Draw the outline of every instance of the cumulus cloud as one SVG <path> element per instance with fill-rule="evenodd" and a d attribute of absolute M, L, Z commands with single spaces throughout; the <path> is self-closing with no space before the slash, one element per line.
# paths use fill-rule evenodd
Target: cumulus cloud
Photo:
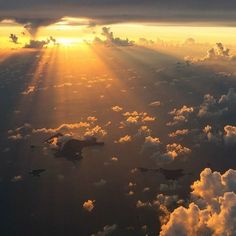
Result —
<path fill-rule="evenodd" d="M 227 112 L 228 112 L 229 108 L 231 105 L 236 103 L 236 94 L 234 88 L 230 88 L 226 94 L 221 95 L 219 99 L 218 99 L 213 96 L 209 94 L 204 95 L 204 98 L 202 103 L 199 108 L 198 115 L 200 117 L 220 116 L 221 115 Z"/>
<path fill-rule="evenodd" d="M 120 140 L 116 141 L 116 143 L 124 143 L 131 142 L 132 141 L 132 137 L 130 135 L 126 135 L 124 136 L 118 139 Z"/>
<path fill-rule="evenodd" d="M 30 43 L 25 44 L 24 48 L 35 49 L 41 49 L 48 44 L 48 42 L 43 40 L 42 41 L 38 40 L 34 40 L 32 39 L 28 42 Z"/>
<path fill-rule="evenodd" d="M 224 132 L 225 132 L 224 136 L 224 140 L 227 145 L 232 145 L 236 144 L 236 126 L 228 125 L 227 124 L 224 128 Z"/>
<path fill-rule="evenodd" d="M 168 136 L 174 138 L 174 137 L 187 135 L 189 132 L 189 130 L 187 129 L 183 129 L 181 130 L 177 130 L 169 134 Z"/>
<path fill-rule="evenodd" d="M 236 171 L 231 169 L 222 174 L 218 172 L 212 172 L 211 169 L 207 168 L 200 173 L 200 180 L 194 182 L 191 187 L 192 189 L 192 200 L 187 208 L 181 206 L 177 208 L 170 214 L 168 222 L 162 225 L 160 236 L 190 235 L 194 236 L 201 235 L 213 235 L 217 236 L 228 235 L 234 235 L 236 232 L 236 215 L 235 211 L 236 201 Z"/>
<path fill-rule="evenodd" d="M 117 225 L 115 224 L 111 225 L 107 225 L 103 227 L 103 230 L 91 235 L 92 236 L 107 236 L 114 232 L 117 228 Z"/>
<path fill-rule="evenodd" d="M 127 112 L 123 113 L 123 117 L 126 119 L 120 123 L 124 126 L 129 125 L 138 125 L 145 124 L 150 122 L 154 122 L 156 119 L 155 117 L 151 116 L 148 113 L 144 112 L 140 112 L 135 111 L 131 112 Z"/>
<path fill-rule="evenodd" d="M 148 150 L 152 149 L 153 150 L 159 149 L 159 147 L 161 143 L 159 138 L 157 137 L 148 136 L 144 138 L 146 139 L 145 140 L 144 143 L 142 147 L 142 151 Z"/>
<path fill-rule="evenodd" d="M 102 29 L 102 33 L 101 33 L 105 38 L 105 40 L 103 40 L 98 37 L 97 36 L 94 40 L 94 43 L 103 44 L 107 45 L 108 46 L 132 46 L 134 45 L 134 41 L 130 41 L 127 37 L 127 39 L 122 39 L 118 37 L 114 37 L 114 33 L 112 32 L 111 31 L 109 27 L 103 27 Z"/>
<path fill-rule="evenodd" d="M 149 127 L 144 125 L 139 128 L 137 133 L 136 136 L 150 136 L 151 134 L 151 130 L 152 129 L 148 128 Z"/>
<path fill-rule="evenodd" d="M 185 105 L 182 108 L 178 109 L 174 109 L 170 112 L 168 113 L 173 116 L 173 121 L 167 123 L 167 126 L 171 126 L 176 125 L 182 123 L 188 122 L 189 115 L 192 113 L 193 113 L 194 109 L 193 107 L 189 107 Z"/>
<path fill-rule="evenodd" d="M 123 110 L 123 108 L 119 106 L 113 106 L 111 109 L 115 112 L 119 112 Z"/>
<path fill-rule="evenodd" d="M 32 132 L 32 128 L 31 124 L 27 123 L 26 123 L 21 126 L 13 130 L 8 130 L 8 139 L 15 140 L 25 139 L 29 137 L 30 133 Z"/>
<path fill-rule="evenodd" d="M 95 206 L 94 205 L 95 201 L 93 200 L 88 200 L 83 203 L 83 207 L 86 211 L 91 212 L 94 208 Z"/>
<path fill-rule="evenodd" d="M 221 142 L 222 138 L 222 133 L 220 132 L 213 132 L 213 130 L 212 126 L 208 125 L 203 128 L 203 132 L 206 136 L 207 140 L 210 142 L 218 143 Z"/>
<path fill-rule="evenodd" d="M 187 156 L 191 153 L 191 149 L 188 148 L 176 143 L 168 144 L 164 148 L 160 141 L 160 139 L 156 137 L 148 136 L 145 139 L 144 143 L 142 146 L 141 153 L 151 156 L 149 157 L 154 160 L 158 166 L 161 166 L 170 163 L 176 159 L 185 160 Z"/>
<path fill-rule="evenodd" d="M 172 144 L 167 144 L 166 147 L 166 152 L 158 151 L 152 154 L 151 158 L 156 162 L 156 164 L 160 166 L 171 163 L 172 162 L 177 159 L 182 161 L 186 160 L 187 154 L 188 156 L 191 152 L 191 149 L 188 148 L 181 145 L 181 144 L 174 143 Z"/>

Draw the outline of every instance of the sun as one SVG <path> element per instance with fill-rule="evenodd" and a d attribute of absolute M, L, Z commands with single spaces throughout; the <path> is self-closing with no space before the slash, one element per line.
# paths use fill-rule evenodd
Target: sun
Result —
<path fill-rule="evenodd" d="M 76 42 L 75 39 L 67 38 L 58 38 L 57 41 L 59 44 L 59 45 L 66 46 L 71 46 Z"/>

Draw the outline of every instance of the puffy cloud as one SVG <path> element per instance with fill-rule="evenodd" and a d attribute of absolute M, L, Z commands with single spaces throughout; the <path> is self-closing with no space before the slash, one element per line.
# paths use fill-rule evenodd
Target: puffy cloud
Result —
<path fill-rule="evenodd" d="M 189 130 L 187 129 L 183 129 L 181 130 L 176 130 L 176 131 L 169 134 L 168 136 L 173 138 L 174 137 L 187 135 L 189 132 Z"/>
<path fill-rule="evenodd" d="M 131 142 L 132 141 L 132 137 L 130 135 L 126 135 L 124 136 L 118 139 L 120 140 L 116 141 L 116 143 L 124 143 Z"/>
<path fill-rule="evenodd" d="M 152 154 L 151 158 L 155 161 L 157 165 L 163 165 L 171 163 L 173 161 L 178 158 L 180 160 L 186 160 L 187 155 L 191 153 L 191 149 L 190 149 L 179 144 L 174 143 L 172 144 L 167 144 L 166 146 L 166 150 L 167 151 L 163 152 L 158 151 Z"/>
<path fill-rule="evenodd" d="M 28 86 L 27 91 L 26 89 L 23 93 L 22 91 L 22 95 L 28 95 L 34 92 L 35 90 L 35 86 Z"/>
<path fill-rule="evenodd" d="M 191 113 L 193 113 L 194 109 L 193 107 L 187 107 L 185 104 L 182 108 L 178 109 L 176 109 L 176 108 L 172 110 L 169 114 L 173 116 L 173 121 L 167 123 L 167 126 L 171 126 L 181 123 L 188 122 L 188 118 Z"/>
<path fill-rule="evenodd" d="M 224 128 L 225 133 L 224 136 L 224 140 L 227 145 L 232 145 L 236 144 L 236 126 L 228 125 L 227 124 Z"/>
<path fill-rule="evenodd" d="M 87 116 L 87 121 L 94 122 L 98 120 L 97 118 L 93 116 L 89 116 L 88 118 Z"/>
<path fill-rule="evenodd" d="M 151 129 L 148 128 L 148 126 L 144 126 L 146 125 L 142 126 L 139 128 L 137 133 L 136 136 L 142 136 L 142 135 L 146 136 L 150 136 L 151 134 Z"/>
<path fill-rule="evenodd" d="M 170 215 L 168 222 L 162 225 L 160 236 L 190 235 L 194 236 L 201 235 L 213 235 L 217 236 L 228 235 L 234 235 L 236 232 L 236 213 L 235 209 L 236 203 L 236 171 L 231 169 L 222 174 L 218 172 L 212 172 L 211 169 L 207 168 L 200 173 L 200 180 L 194 182 L 191 187 L 192 189 L 192 201 L 187 208 L 181 207 L 176 208 Z"/>
<path fill-rule="evenodd" d="M 124 118 L 125 116 L 125 121 L 120 123 L 123 125 L 137 125 L 144 124 L 149 122 L 153 122 L 157 119 L 156 118 L 149 115 L 145 112 L 140 112 L 135 111 L 131 112 L 127 112 L 123 113 Z"/>
<path fill-rule="evenodd" d="M 90 212 L 94 209 L 94 205 L 95 201 L 93 200 L 88 200 L 83 203 L 83 207 L 86 211 Z"/>
<path fill-rule="evenodd" d="M 102 39 L 101 39 L 97 37 L 94 39 L 94 43 L 104 44 L 108 46 L 132 46 L 134 45 L 134 41 L 130 41 L 129 39 L 122 39 L 118 37 L 114 37 L 114 36 L 113 32 L 111 32 L 109 27 L 103 27 L 102 30 L 102 34 L 105 38 L 104 42 Z"/>
<path fill-rule="evenodd" d="M 95 127 L 91 128 L 87 128 L 85 134 L 84 132 L 84 137 L 88 137 L 97 136 L 103 137 L 107 135 L 107 131 L 102 128 L 101 126 L 97 125 Z"/>
<path fill-rule="evenodd" d="M 203 128 L 203 132 L 206 136 L 207 140 L 210 142 L 218 143 L 221 142 L 222 138 L 222 133 L 220 132 L 213 132 L 212 126 L 208 125 Z"/>
<path fill-rule="evenodd" d="M 142 151 L 145 151 L 147 149 L 151 149 L 155 148 L 153 149 L 159 148 L 160 144 L 161 143 L 159 138 L 157 137 L 147 136 L 146 138 L 145 136 L 145 140 L 142 148 Z"/>
<path fill-rule="evenodd" d="M 23 180 L 23 177 L 20 175 L 16 176 L 14 176 L 11 181 L 14 182 L 18 182 Z"/>
<path fill-rule="evenodd" d="M 107 225 L 103 227 L 103 230 L 91 235 L 92 236 L 107 236 L 114 232 L 117 228 L 117 225 L 115 224 L 111 225 Z"/>
<path fill-rule="evenodd" d="M 113 106 L 111 109 L 115 112 L 119 112 L 123 110 L 123 108 L 119 106 Z"/>
<path fill-rule="evenodd" d="M 32 127 L 29 123 L 25 123 L 25 124 L 19 127 L 14 130 L 8 130 L 8 139 L 15 140 L 19 140 L 24 138 L 24 139 L 29 137 L 29 136 L 32 131 Z"/>
<path fill-rule="evenodd" d="M 24 48 L 40 49 L 41 49 L 48 44 L 48 42 L 43 40 L 44 41 L 36 40 L 31 39 L 29 42 L 30 43 L 25 44 Z"/>
<path fill-rule="evenodd" d="M 202 104 L 201 104 L 198 112 L 198 116 L 200 117 L 219 116 L 223 114 L 229 110 L 229 106 L 236 103 L 236 94 L 234 89 L 232 88 L 230 88 L 226 94 L 221 95 L 219 99 L 217 100 L 216 98 L 209 94 L 204 95 L 204 98 Z"/>

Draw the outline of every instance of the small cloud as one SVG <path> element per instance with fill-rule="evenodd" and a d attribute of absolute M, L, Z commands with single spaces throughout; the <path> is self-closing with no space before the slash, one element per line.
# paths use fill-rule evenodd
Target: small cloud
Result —
<path fill-rule="evenodd" d="M 122 137 L 117 141 L 115 142 L 117 143 L 125 143 L 133 141 L 132 140 L 131 136 L 130 135 L 126 135 Z"/>
<path fill-rule="evenodd" d="M 228 125 L 227 124 L 224 128 L 225 133 L 224 136 L 224 140 L 227 145 L 232 145 L 236 144 L 236 126 Z"/>
<path fill-rule="evenodd" d="M 113 106 L 111 109 L 115 112 L 119 112 L 123 110 L 123 108 L 119 106 Z"/>
<path fill-rule="evenodd" d="M 181 130 L 177 130 L 167 135 L 172 138 L 179 136 L 184 136 L 188 134 L 189 132 L 189 130 L 187 129 L 183 129 Z"/>
<path fill-rule="evenodd" d="M 88 200 L 83 203 L 83 207 L 86 211 L 91 212 L 94 208 L 94 206 L 95 200 Z"/>
<path fill-rule="evenodd" d="M 193 107 L 187 107 L 185 104 L 182 108 L 178 109 L 174 109 L 170 112 L 168 113 L 173 116 L 173 121 L 167 123 L 167 126 L 171 126 L 176 125 L 180 123 L 184 123 L 188 122 L 188 118 L 191 113 L 193 113 L 194 109 Z"/>
<path fill-rule="evenodd" d="M 20 175 L 16 176 L 14 176 L 11 181 L 14 182 L 18 182 L 23 180 L 23 177 Z"/>
<path fill-rule="evenodd" d="M 151 102 L 149 105 L 149 106 L 154 107 L 158 107 L 162 104 L 161 103 L 160 101 L 153 101 L 155 102 Z"/>
<path fill-rule="evenodd" d="M 14 34 L 10 34 L 9 38 L 11 41 L 12 42 L 15 44 L 18 44 L 18 37 Z"/>
<path fill-rule="evenodd" d="M 98 180 L 100 181 L 94 183 L 94 186 L 98 187 L 102 187 L 102 186 L 106 185 L 107 181 L 103 179 Z"/>

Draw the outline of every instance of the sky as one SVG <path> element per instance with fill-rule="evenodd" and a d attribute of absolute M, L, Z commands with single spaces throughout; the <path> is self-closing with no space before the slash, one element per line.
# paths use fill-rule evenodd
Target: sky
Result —
<path fill-rule="evenodd" d="M 200 236 L 226 236 L 236 235 L 236 164 L 235 160 L 236 142 L 236 2 L 231 0 L 78 0 L 0 0 L 0 191 L 0 235 L 19 236 L 35 235 L 82 236 Z"/>

